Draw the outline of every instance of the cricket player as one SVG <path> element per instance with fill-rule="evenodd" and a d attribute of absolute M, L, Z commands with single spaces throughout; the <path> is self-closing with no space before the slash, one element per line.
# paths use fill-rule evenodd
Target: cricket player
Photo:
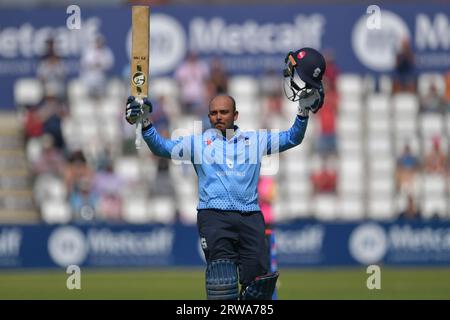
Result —
<path fill-rule="evenodd" d="M 257 186 L 263 156 L 287 150 L 300 144 L 306 132 L 310 111 L 315 113 L 323 106 L 324 94 L 321 80 L 325 70 L 325 60 L 319 52 L 311 48 L 304 48 L 287 55 L 284 73 L 286 85 L 285 92 L 289 100 L 298 102 L 298 110 L 291 129 L 275 133 L 266 131 L 252 132 L 243 132 L 235 124 L 239 115 L 234 97 L 226 95 L 219 95 L 213 98 L 209 105 L 209 118 L 212 128 L 199 135 L 181 137 L 176 140 L 163 139 L 152 124 L 150 115 L 142 120 L 142 133 L 145 141 L 150 149 L 155 155 L 178 160 L 183 159 L 192 162 L 198 177 L 199 202 L 197 208 L 197 225 L 207 263 L 205 279 L 207 299 L 225 300 L 271 300 L 279 273 L 270 273 L 268 244 L 265 235 L 265 222 L 258 203 Z M 127 99 L 126 120 L 133 125 L 146 114 L 151 115 L 152 105 L 147 98 L 141 104 L 132 96 Z"/>

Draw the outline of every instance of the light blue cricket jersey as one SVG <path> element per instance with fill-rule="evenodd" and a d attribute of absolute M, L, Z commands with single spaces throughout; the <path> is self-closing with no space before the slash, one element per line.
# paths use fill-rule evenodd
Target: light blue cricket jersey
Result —
<path fill-rule="evenodd" d="M 182 137 L 176 140 L 163 139 L 152 125 L 143 130 L 143 136 L 150 149 L 155 155 L 167 158 L 190 161 L 193 165 L 198 177 L 199 203 L 197 209 L 214 209 L 246 212 L 259 211 L 257 186 L 261 167 L 261 160 L 264 155 L 273 154 L 287 150 L 302 143 L 307 126 L 308 118 L 297 116 L 293 126 L 287 131 L 273 131 L 263 130 L 242 132 L 237 126 L 234 136 L 227 141 L 216 129 L 209 129 L 202 134 Z"/>

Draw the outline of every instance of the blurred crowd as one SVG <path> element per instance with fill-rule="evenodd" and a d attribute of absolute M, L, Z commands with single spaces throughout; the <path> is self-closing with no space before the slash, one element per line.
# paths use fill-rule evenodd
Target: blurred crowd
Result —
<path fill-rule="evenodd" d="M 46 54 L 40 60 L 36 76 L 42 84 L 44 94 L 40 104 L 24 106 L 22 117 L 29 164 L 33 177 L 35 206 L 41 211 L 50 194 L 60 193 L 70 207 L 71 220 L 81 222 L 105 221 L 123 222 L 123 208 L 126 195 L 123 191 L 127 182 L 117 171 L 115 160 L 119 157 L 138 154 L 134 148 L 134 128 L 129 128 L 121 119 L 116 121 L 122 125 L 119 148 L 107 143 L 92 153 L 86 154 L 86 147 L 69 145 L 62 124 L 74 111 L 67 93 L 68 81 L 61 58 L 55 53 L 53 42 L 49 40 Z M 338 80 L 341 74 L 332 51 L 326 50 L 327 69 L 323 81 L 326 94 L 324 107 L 315 117 L 315 130 L 307 134 L 313 136 L 313 146 L 310 157 L 317 161 L 309 173 L 313 201 L 317 194 L 338 194 L 339 173 L 337 164 L 339 160 L 337 127 L 339 119 L 340 94 L 338 88 Z M 213 96 L 219 93 L 229 93 L 230 78 L 219 56 L 204 62 L 192 51 L 178 67 L 174 74 L 179 94 L 176 102 L 179 114 L 203 120 L 203 127 L 208 128 L 208 103 Z M 442 176 L 448 176 L 450 169 L 450 160 L 447 147 L 443 148 L 443 143 L 447 143 L 446 137 L 434 136 L 431 150 L 425 154 L 405 143 L 402 153 L 398 157 L 396 167 L 396 188 L 407 195 L 407 205 L 398 216 L 409 219 L 421 217 L 419 201 L 411 190 L 415 176 L 421 172 L 437 173 Z M 420 103 L 419 118 L 422 114 L 435 113 L 445 117 L 450 114 L 450 71 L 445 76 L 445 90 L 439 90 L 438 84 L 432 84 L 424 95 L 418 94 L 414 54 L 408 42 L 404 41 L 398 54 L 395 71 L 392 75 L 392 95 L 404 92 L 419 95 Z M 87 47 L 80 60 L 79 81 L 86 90 L 91 108 L 95 109 L 104 100 L 106 87 L 114 61 L 114 56 L 102 37 L 98 37 L 91 47 Z M 258 80 L 260 101 L 255 101 L 255 113 L 259 113 L 262 128 L 268 128 L 275 117 L 294 116 L 295 111 L 287 112 L 283 98 L 283 79 L 279 70 L 267 69 Z M 167 95 L 151 96 L 154 103 L 153 124 L 163 136 L 170 137 L 177 114 L 169 105 L 175 103 Z M 173 196 L 175 187 L 169 171 L 170 161 L 145 154 L 144 158 L 156 163 L 156 178 L 148 187 L 149 196 Z M 279 182 L 277 176 L 264 177 L 260 199 L 265 209 L 270 211 L 277 194 L 276 187 Z M 127 99 L 128 75 L 121 79 L 123 89 L 123 102 Z M 118 109 L 117 117 L 123 117 L 122 111 Z M 180 212 L 175 212 L 175 219 L 179 219 Z M 97 119 L 103 118 L 100 113 Z"/>

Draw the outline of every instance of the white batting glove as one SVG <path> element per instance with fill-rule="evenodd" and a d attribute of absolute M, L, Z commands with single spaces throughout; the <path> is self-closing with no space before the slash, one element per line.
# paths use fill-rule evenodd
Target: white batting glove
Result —
<path fill-rule="evenodd" d="M 298 115 L 305 117 L 309 116 L 309 111 L 314 109 L 318 104 L 321 98 L 318 90 L 316 89 L 312 89 L 308 92 L 305 90 L 300 93 L 300 95 L 298 109 Z"/>

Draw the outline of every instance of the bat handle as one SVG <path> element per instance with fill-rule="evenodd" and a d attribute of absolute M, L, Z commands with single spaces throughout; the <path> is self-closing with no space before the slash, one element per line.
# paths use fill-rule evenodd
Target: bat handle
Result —
<path fill-rule="evenodd" d="M 137 150 L 141 149 L 142 141 L 142 123 L 140 117 L 139 120 L 136 124 L 136 132 L 135 145 Z"/>
<path fill-rule="evenodd" d="M 136 133 L 135 142 L 135 146 L 137 150 L 141 149 L 142 143 L 142 116 L 137 120 L 136 125 Z M 138 98 L 135 99 L 142 105 L 143 101 L 142 99 Z"/>

